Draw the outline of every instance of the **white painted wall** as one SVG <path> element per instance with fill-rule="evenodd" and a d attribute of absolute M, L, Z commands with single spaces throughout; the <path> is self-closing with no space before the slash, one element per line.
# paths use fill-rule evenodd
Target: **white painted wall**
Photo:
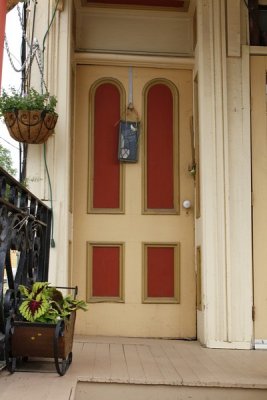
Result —
<path fill-rule="evenodd" d="M 225 23 L 225 0 L 198 0 L 198 38 L 197 65 L 199 80 L 201 187 L 202 200 L 201 219 L 197 222 L 196 233 L 196 241 L 202 247 L 203 293 L 203 311 L 198 313 L 198 331 L 200 340 L 209 347 L 250 348 L 252 340 L 252 266 L 251 243 L 250 153 L 249 96 L 249 59 L 245 46 L 238 57 L 237 34 L 236 18 L 229 19 L 228 24 L 234 21 L 234 30 Z M 227 45 L 229 52 L 236 57 L 227 57 Z M 226 37 L 226 25 L 229 33 Z M 233 36 L 235 43 L 230 43 Z"/>
<path fill-rule="evenodd" d="M 56 95 L 58 100 L 57 110 L 59 117 L 55 130 L 55 135 L 49 139 L 46 145 L 47 151 L 47 163 L 52 185 L 54 217 L 54 236 L 56 247 L 50 249 L 49 281 L 53 284 L 64 285 L 68 283 L 68 243 L 69 237 L 68 224 L 69 206 L 70 132 L 70 94 L 71 72 L 71 20 L 72 2 L 65 2 L 63 11 L 57 11 L 55 19 L 47 37 L 45 55 L 45 79 L 50 93 Z M 43 154 L 43 145 L 30 145 L 27 166 L 27 176 L 36 178 L 35 182 L 29 181 L 29 188 L 50 206 L 50 194 Z M 41 44 L 54 10 L 54 1 L 38 2 L 35 27 L 35 36 Z M 40 80 L 40 75 L 35 65 L 32 76 L 32 82 L 39 90 Z"/>

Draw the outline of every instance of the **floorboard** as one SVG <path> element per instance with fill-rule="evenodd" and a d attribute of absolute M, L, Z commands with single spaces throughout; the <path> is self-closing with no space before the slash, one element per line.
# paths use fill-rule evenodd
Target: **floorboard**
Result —
<path fill-rule="evenodd" d="M 59 378 L 52 362 L 48 372 L 44 373 L 42 364 L 36 367 L 36 372 L 16 372 L 11 375 L 6 371 L 0 371 L 0 392 L 1 400 L 9 400 L 15 398 L 22 400 L 29 400 L 37 398 L 41 400 L 76 400 L 75 390 L 79 387 L 79 392 L 84 393 L 86 384 L 95 383 L 127 384 L 126 391 L 132 392 L 128 386 L 133 383 L 139 392 L 145 388 L 147 394 L 148 387 L 158 385 L 166 389 L 173 387 L 184 388 L 187 394 L 190 387 L 195 394 L 197 389 L 218 389 L 218 395 L 225 390 L 239 390 L 243 395 L 253 392 L 256 398 L 267 398 L 267 352 L 263 350 L 234 350 L 210 349 L 204 348 L 197 342 L 174 340 L 107 337 L 94 337 L 76 336 L 73 347 L 73 362 L 65 376 Z M 96 393 L 100 388 L 94 386 Z M 36 364 L 29 363 L 29 368 Z M 102 390 L 107 390 L 105 385 Z M 261 397 L 264 392 L 265 397 Z"/>

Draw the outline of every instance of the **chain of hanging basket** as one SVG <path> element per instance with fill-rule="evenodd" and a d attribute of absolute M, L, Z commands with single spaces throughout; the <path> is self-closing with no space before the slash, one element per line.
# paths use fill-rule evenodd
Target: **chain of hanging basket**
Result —
<path fill-rule="evenodd" d="M 17 110 L 13 112 L 6 112 L 4 116 L 5 123 L 12 138 L 20 142 L 36 144 L 45 143 L 50 135 L 53 133 L 58 117 L 56 113 L 51 113 L 39 110 Z M 5 46 L 10 63 L 14 70 L 18 72 L 25 70 L 27 74 L 35 57 L 41 76 L 41 87 L 48 91 L 47 87 L 44 81 L 44 71 L 40 46 L 36 37 L 31 45 L 24 29 L 21 11 L 19 5 L 16 6 L 24 40 L 29 49 L 27 56 L 23 64 L 19 69 L 15 66 L 8 43 L 6 36 L 5 39 Z"/>
<path fill-rule="evenodd" d="M 4 38 L 5 45 L 5 49 L 6 49 L 9 60 L 12 67 L 16 72 L 20 72 L 24 70 L 29 62 L 30 59 L 30 66 L 36 54 L 38 49 L 36 45 L 37 44 L 33 44 L 33 48 L 32 52 L 29 52 L 24 62 L 20 68 L 16 68 L 16 67 L 13 61 L 8 43 L 6 36 L 6 34 Z"/>
<path fill-rule="evenodd" d="M 7 52 L 8 58 L 12 67 L 16 72 L 20 72 L 26 69 L 26 75 L 32 64 L 34 58 L 36 58 L 37 64 L 40 71 L 41 77 L 41 87 L 45 89 L 47 93 L 48 89 L 44 79 L 44 72 L 42 60 L 42 56 L 40 46 L 38 40 L 35 38 L 32 45 L 27 37 L 26 33 L 24 29 L 22 16 L 21 14 L 19 5 L 17 5 L 17 11 L 21 26 L 23 38 L 24 38 L 25 42 L 29 48 L 29 51 L 25 60 L 23 64 L 20 68 L 16 68 L 16 67 L 12 58 L 11 53 L 6 35 L 4 39 L 5 44 L 5 48 Z M 19 1 L 17 1 L 12 8 L 16 5 Z"/>
<path fill-rule="evenodd" d="M 23 21 L 19 6 L 17 4 L 17 8 L 18 16 L 20 21 L 22 32 L 23 37 L 28 46 L 30 50 L 29 54 L 34 53 L 32 60 L 36 55 L 36 59 L 38 67 L 40 71 L 41 77 L 41 88 L 45 87 L 46 92 L 48 92 L 48 89 L 44 80 L 44 71 L 42 55 L 39 43 L 37 39 L 35 38 L 32 46 L 28 38 L 24 29 Z M 27 70 L 30 69 L 31 63 L 30 63 L 27 69 Z"/>

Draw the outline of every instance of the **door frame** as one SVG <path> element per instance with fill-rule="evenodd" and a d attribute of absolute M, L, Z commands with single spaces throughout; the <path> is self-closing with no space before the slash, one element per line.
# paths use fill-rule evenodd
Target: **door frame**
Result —
<path fill-rule="evenodd" d="M 138 56 L 120 56 L 118 60 L 118 55 L 105 54 L 77 53 L 76 53 L 74 57 L 74 77 L 76 74 L 76 66 L 81 65 L 96 65 L 113 67 L 134 67 L 159 69 L 180 70 L 189 70 L 193 71 L 195 62 L 193 58 L 174 58 L 170 57 Z M 193 234 L 193 267 L 196 271 L 196 260 L 195 239 L 195 235 Z M 193 229 L 195 233 L 195 218 L 193 218 Z M 192 88 L 193 86 L 193 82 L 194 74 L 192 74 Z M 197 315 L 197 307 L 195 307 L 195 312 Z M 197 288 L 196 278 L 194 283 Z M 196 327 L 195 331 L 197 335 L 197 325 Z M 197 316 L 195 320 L 196 325 L 197 323 Z M 196 289 L 195 294 L 196 296 Z"/>
<path fill-rule="evenodd" d="M 189 58 L 178 57 L 180 58 L 174 57 L 150 56 L 124 55 L 119 55 L 95 53 L 76 52 L 74 55 L 74 61 L 75 65 L 92 65 L 94 64 L 99 65 L 118 66 L 147 67 L 164 69 L 188 69 L 193 70 L 194 68 L 195 62 L 194 58 L 188 57 Z"/>

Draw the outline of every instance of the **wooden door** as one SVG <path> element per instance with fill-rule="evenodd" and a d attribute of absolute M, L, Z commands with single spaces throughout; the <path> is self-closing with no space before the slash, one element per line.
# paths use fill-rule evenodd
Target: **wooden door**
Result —
<path fill-rule="evenodd" d="M 79 285 L 81 294 L 86 294 L 89 305 L 89 312 L 78 317 L 77 329 L 80 333 L 108 335 L 191 338 L 196 336 L 196 304 L 195 293 L 193 205 L 189 208 L 182 207 L 184 200 L 193 201 L 193 179 L 187 170 L 191 160 L 190 119 L 192 115 L 192 71 L 171 69 L 114 67 L 108 66 L 84 66 L 77 66 L 74 165 L 74 208 L 73 219 L 74 239 L 73 246 L 74 262 L 72 275 L 74 283 Z M 135 127 L 135 113 L 125 115 L 130 93 L 140 121 L 139 155 L 137 163 L 118 162 L 118 137 L 120 119 L 132 120 Z"/>

